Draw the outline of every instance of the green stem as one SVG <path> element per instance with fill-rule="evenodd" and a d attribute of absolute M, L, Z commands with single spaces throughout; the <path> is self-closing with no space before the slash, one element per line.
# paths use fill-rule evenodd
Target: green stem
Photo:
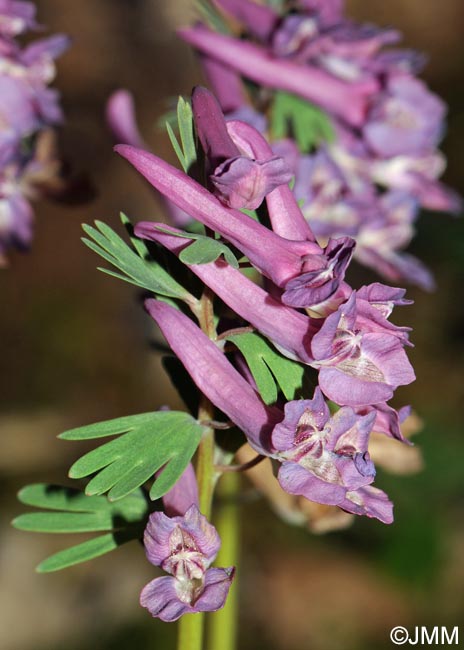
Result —
<path fill-rule="evenodd" d="M 214 565 L 224 567 L 236 566 L 238 561 L 240 538 L 240 515 L 238 501 L 238 495 L 240 488 L 240 474 L 235 472 L 225 472 L 221 477 L 218 487 L 219 500 L 217 513 L 215 517 L 215 525 L 221 538 L 221 548 Z M 237 646 L 238 592 L 237 576 L 236 576 L 229 592 L 224 608 L 210 616 L 208 635 L 208 650 L 236 650 Z"/>
<path fill-rule="evenodd" d="M 204 618 L 204 613 L 198 613 L 196 614 L 186 614 L 180 618 L 178 626 L 178 635 L 177 646 L 178 650 L 202 650 L 203 646 Z"/>
<path fill-rule="evenodd" d="M 215 437 L 213 428 L 207 428 L 204 433 L 197 452 L 197 464 L 196 469 L 199 497 L 199 508 L 201 512 L 207 519 L 211 519 L 212 501 L 216 476 L 214 464 Z M 177 650 L 203 650 L 204 627 L 205 613 L 200 613 L 183 615 L 179 621 L 178 633 Z M 200 303 L 198 316 L 200 328 L 213 340 L 217 338 L 214 324 L 213 293 L 205 286 Z M 202 422 L 214 420 L 214 407 L 204 396 L 199 403 L 198 420 Z"/>

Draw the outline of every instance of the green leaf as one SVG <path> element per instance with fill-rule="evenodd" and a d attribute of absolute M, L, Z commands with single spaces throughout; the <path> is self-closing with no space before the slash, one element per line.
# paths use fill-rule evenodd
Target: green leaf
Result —
<path fill-rule="evenodd" d="M 200 234 L 183 232 L 175 232 L 157 225 L 156 229 L 160 232 L 181 238 L 193 239 L 195 241 L 180 252 L 179 259 L 186 264 L 205 264 L 215 261 L 222 255 L 229 264 L 237 269 L 239 266 L 237 259 L 228 246 L 223 243 L 208 236 Z"/>
<path fill-rule="evenodd" d="M 281 390 L 288 401 L 294 399 L 303 387 L 305 367 L 301 364 L 284 357 L 268 344 L 264 338 L 255 333 L 233 334 L 227 338 L 235 344 L 244 356 L 257 385 L 259 391 L 266 404 L 272 404 L 277 401 L 279 389 Z"/>
<path fill-rule="evenodd" d="M 324 141 L 331 142 L 335 136 L 332 124 L 327 114 L 304 99 L 282 91 L 276 91 L 271 112 L 271 133 L 273 139 L 280 139 L 292 135 L 303 153 L 307 152 Z"/>
<path fill-rule="evenodd" d="M 113 504 L 104 496 L 86 496 L 82 491 L 55 485 L 41 484 L 33 484 L 22 489 L 17 497 L 23 504 L 44 509 L 40 512 L 30 512 L 17 516 L 12 523 L 15 528 L 26 531 L 53 533 L 80 533 L 109 531 L 107 535 L 100 536 L 55 554 L 37 566 L 37 571 L 54 571 L 92 558 L 107 552 L 130 540 L 141 537 L 145 525 L 148 512 L 147 503 L 143 492 L 139 490 Z"/>
<path fill-rule="evenodd" d="M 178 141 L 176 136 L 169 122 L 166 122 L 166 129 L 171 142 L 173 148 L 177 156 L 179 161 L 185 172 L 187 172 L 188 167 L 186 161 L 182 148 Z"/>
<path fill-rule="evenodd" d="M 99 269 L 108 274 L 150 291 L 158 295 L 185 300 L 194 298 L 178 282 L 174 280 L 164 268 L 154 260 L 148 260 L 143 257 L 148 254 L 145 244 L 139 240 L 135 251 L 129 246 L 109 226 L 102 222 L 95 221 L 97 228 L 84 224 L 83 229 L 90 239 L 82 238 L 83 242 L 92 250 L 115 267 L 121 273 L 105 269 Z M 127 227 L 131 222 L 123 215 L 123 221 Z"/>
<path fill-rule="evenodd" d="M 259 218 L 257 213 L 256 210 L 250 210 L 243 208 L 240 211 L 252 219 L 259 222 Z"/>
<path fill-rule="evenodd" d="M 43 561 L 36 567 L 36 571 L 40 573 L 45 573 L 57 571 L 81 563 L 85 562 L 105 554 L 117 548 L 124 543 L 131 540 L 127 539 L 123 541 L 116 535 L 109 533 L 86 541 L 54 554 Z"/>
<path fill-rule="evenodd" d="M 196 236 L 193 243 L 180 252 L 179 259 L 186 264 L 204 264 L 216 261 L 222 255 L 231 266 L 237 269 L 239 265 L 235 256 L 229 248 L 224 244 L 207 236 Z"/>
<path fill-rule="evenodd" d="M 86 454 L 73 464 L 68 475 L 72 478 L 82 478 L 95 474 L 87 485 L 86 495 L 101 495 L 108 491 L 108 498 L 112 501 L 124 498 L 154 476 L 156 472 L 162 468 L 151 488 L 150 497 L 154 500 L 164 495 L 177 481 L 187 466 L 198 446 L 203 429 L 192 416 L 184 412 L 168 411 L 159 411 L 120 418 L 77 428 L 61 434 L 60 438 L 68 440 L 85 440 L 116 435 L 120 436 Z"/>
<path fill-rule="evenodd" d="M 191 106 L 189 102 L 180 95 L 177 102 L 177 109 L 176 113 L 177 123 L 173 125 L 177 127 L 180 138 L 180 143 L 176 136 L 173 127 L 169 121 L 166 121 L 165 125 L 173 148 L 185 173 L 189 173 L 190 169 L 197 163 L 197 151 L 193 123 L 193 115 Z"/>
<path fill-rule="evenodd" d="M 283 13 L 285 8 L 285 4 L 286 0 L 267 0 L 267 4 L 281 13 Z"/>
<path fill-rule="evenodd" d="M 177 112 L 178 124 L 182 145 L 185 164 L 184 170 L 188 172 L 191 167 L 197 162 L 197 155 L 193 124 L 193 115 L 190 103 L 181 96 L 179 96 L 177 107 Z"/>

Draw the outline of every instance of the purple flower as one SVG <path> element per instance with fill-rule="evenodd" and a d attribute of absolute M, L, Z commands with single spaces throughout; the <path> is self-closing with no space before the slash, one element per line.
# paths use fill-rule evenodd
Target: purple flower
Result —
<path fill-rule="evenodd" d="M 382 195 L 377 204 L 378 209 L 377 218 L 370 221 L 359 231 L 357 238 L 356 256 L 363 263 L 375 269 L 391 281 L 407 280 L 415 283 L 428 291 L 434 287 L 433 277 L 423 264 L 412 256 L 398 251 L 409 243 L 414 233 L 413 225 L 418 213 L 418 204 L 414 197 L 400 191 L 392 191 Z"/>
<path fill-rule="evenodd" d="M 354 126 L 359 126 L 363 124 L 370 96 L 378 90 L 378 82 L 373 78 L 351 83 L 347 83 L 319 68 L 308 64 L 303 66 L 296 62 L 272 57 L 266 48 L 214 32 L 201 25 L 194 27 L 180 30 L 180 36 L 203 54 L 212 57 L 250 79 L 271 88 L 284 90 L 301 96 L 319 105 Z"/>
<path fill-rule="evenodd" d="M 316 321 L 284 305 L 240 272 L 219 259 L 218 261 L 205 264 L 192 264 L 188 267 L 236 313 L 255 327 L 275 344 L 284 355 L 307 363 L 311 362 L 310 347 L 311 338 L 318 329 Z M 177 255 L 194 241 L 183 237 L 173 236 L 181 231 L 169 228 L 173 235 L 167 234 L 165 224 L 160 224 L 164 232 L 158 231 L 150 223 L 150 229 L 143 225 L 137 225 L 135 229 L 137 236 L 158 242 Z"/>
<path fill-rule="evenodd" d="M 298 4 L 302 7 L 301 8 L 308 12 L 317 14 L 320 23 L 325 27 L 329 27 L 339 22 L 342 18 L 344 4 L 344 0 L 298 0 Z"/>
<path fill-rule="evenodd" d="M 445 170 L 446 162 L 442 153 L 438 151 L 432 151 L 418 156 L 402 155 L 387 159 L 375 159 L 370 162 L 368 169 L 373 181 L 382 185 L 407 192 L 417 199 L 421 205 L 429 209 L 443 211 L 458 214 L 462 211 L 462 198 L 455 192 L 437 180 Z"/>
<path fill-rule="evenodd" d="M 153 616 L 169 622 L 174 621 L 184 614 L 205 611 L 216 611 L 224 605 L 233 577 L 234 569 L 209 569 L 216 556 L 220 546 L 220 540 L 216 530 L 199 511 L 197 505 L 192 505 L 183 516 L 168 517 L 162 512 L 151 513 L 144 535 L 144 543 L 148 560 L 171 575 L 155 579 L 145 586 L 141 593 L 140 600 L 142 606 L 147 608 Z"/>
<path fill-rule="evenodd" d="M 290 181 L 292 176 L 282 158 L 276 156 L 266 161 L 256 161 L 240 156 L 226 161 L 217 167 L 212 175 L 211 180 L 221 199 L 226 205 L 233 208 L 254 210 L 260 206 L 265 196 L 277 187 Z"/>
<path fill-rule="evenodd" d="M 252 0 L 214 0 L 216 4 L 239 22 L 246 26 L 249 33 L 261 40 L 267 40 L 272 33 L 279 20 L 279 16 L 271 7 L 258 4 Z"/>
<path fill-rule="evenodd" d="M 316 258 L 322 254 L 318 244 L 312 241 L 291 241 L 277 235 L 261 224 L 235 210 L 225 207 L 207 190 L 183 173 L 159 158 L 147 152 L 125 145 L 114 148 L 118 153 L 124 157 L 157 189 L 180 208 L 205 225 L 214 230 L 243 252 L 254 266 L 279 286 L 284 286 L 292 278 L 307 270 L 312 270 L 319 262 Z M 145 232 L 150 226 L 147 222 Z"/>
<path fill-rule="evenodd" d="M 220 103 L 222 110 L 226 113 L 232 113 L 235 111 L 240 111 L 247 103 L 246 97 L 240 76 L 236 71 L 229 67 L 224 65 L 213 58 L 208 56 L 200 55 L 200 61 L 203 72 L 209 86 Z M 260 116 L 261 123 L 264 118 Z M 252 110 L 250 105 L 249 109 Z"/>
<path fill-rule="evenodd" d="M 336 239 L 331 239 L 324 251 L 324 255 L 312 256 L 312 265 L 307 255 L 305 264 L 306 268 L 313 268 L 286 283 L 282 299 L 284 304 L 294 307 L 308 307 L 320 305 L 336 294 L 342 282 L 353 253 L 355 242 L 351 237 Z"/>
<path fill-rule="evenodd" d="M 315 241 L 314 234 L 306 221 L 294 195 L 288 186 L 283 184 L 278 186 L 266 196 L 266 201 L 269 217 L 273 231 L 282 237 L 289 239 L 305 241 Z M 250 156 L 259 159 L 272 159 L 273 151 L 264 137 L 249 125 L 239 121 L 230 121 L 227 125 L 228 132 L 236 145 Z"/>
<path fill-rule="evenodd" d="M 373 405 L 360 407 L 355 408 L 355 412 L 360 415 L 365 415 L 369 413 L 375 413 L 375 418 L 372 430 L 379 433 L 382 433 L 389 437 L 394 438 L 409 445 L 412 444 L 408 439 L 404 437 L 401 431 L 400 426 L 411 413 L 411 408 L 408 406 L 403 407 L 398 411 L 385 403 L 382 403 Z"/>
<path fill-rule="evenodd" d="M 28 2 L 17 0 L 0 0 L 0 34 L 9 37 L 16 36 L 26 31 L 38 27 L 35 18 L 36 8 L 32 2 Z"/>
<path fill-rule="evenodd" d="M 348 512 L 359 515 L 364 515 L 373 518 L 377 518 L 382 522 L 388 524 L 393 523 L 393 505 L 386 494 L 379 489 L 371 485 L 368 485 L 351 492 L 347 492 L 345 500 L 339 506 Z"/>
<path fill-rule="evenodd" d="M 319 368 L 319 385 L 326 396 L 338 404 L 353 406 L 360 406 L 382 402 L 389 400 L 398 386 L 411 383 L 415 378 L 414 372 L 403 349 L 404 339 L 404 331 L 398 337 L 398 332 L 387 333 L 383 325 L 371 320 L 369 329 L 366 328 L 366 320 L 361 324 L 356 294 L 354 291 L 349 300 L 334 313 L 327 317 L 318 333 L 313 337 L 311 348 L 315 361 L 312 365 Z"/>
<path fill-rule="evenodd" d="M 68 46 L 69 40 L 61 35 L 35 41 L 23 48 L 15 42 L 14 37 L 38 26 L 35 21 L 35 7 L 32 3 L 6 0 L 0 0 L 0 206 L 0 264 L 6 264 L 6 251 L 13 246 L 24 248 L 28 246 L 32 237 L 33 212 L 30 201 L 45 193 L 46 185 L 56 184 L 57 164 L 50 154 L 50 141 L 44 128 L 61 122 L 62 117 L 58 93 L 47 86 L 55 76 L 55 60 Z"/>
<path fill-rule="evenodd" d="M 216 345 L 189 319 L 180 312 L 167 304 L 149 299 L 145 306 L 156 321 L 172 349 L 177 355 L 202 393 L 244 431 L 252 447 L 257 451 L 281 462 L 278 477 L 282 488 L 292 494 L 299 494 L 319 503 L 338 505 L 343 508 L 354 507 L 351 497 L 360 502 L 358 492 L 373 481 L 375 472 L 367 451 L 368 438 L 377 413 L 357 414 L 353 409 L 344 407 L 331 417 L 320 390 L 316 389 L 313 400 L 298 400 L 287 403 L 284 416 L 280 408 L 266 406 L 250 384 L 231 364 Z M 372 517 L 371 509 L 362 512 Z"/>
<path fill-rule="evenodd" d="M 123 144 L 129 144 L 141 148 L 147 148 L 139 131 L 135 115 L 135 108 L 133 96 L 130 92 L 124 89 L 121 89 L 114 92 L 110 97 L 106 106 L 106 120 L 117 142 Z"/>
<path fill-rule="evenodd" d="M 8 76 L 0 76 L 0 94 L 2 98 L 2 102 L 0 108 L 0 121 L 2 125 L 2 131 L 0 135 L 0 156 L 3 148 L 11 142 L 15 145 L 24 137 L 29 135 L 39 127 L 39 122 L 34 105 L 30 87 L 21 79 Z"/>
<path fill-rule="evenodd" d="M 254 389 L 234 367 L 215 344 L 188 318 L 176 309 L 164 303 L 149 298 L 145 304 L 147 310 L 158 325 L 171 348 L 188 371 L 193 381 L 204 395 L 223 412 L 244 432 L 253 448 L 260 453 L 268 453 L 271 448 L 270 434 L 274 425 L 283 418 L 279 408 L 266 406 Z"/>
<path fill-rule="evenodd" d="M 195 87 L 192 97 L 192 106 L 196 129 L 206 157 L 208 175 L 216 194 L 227 206 L 237 209 L 256 209 L 262 202 L 265 196 L 281 185 L 286 184 L 291 180 L 292 175 L 283 159 L 273 155 L 272 150 L 268 149 L 263 157 L 246 157 L 239 149 L 230 137 L 221 107 L 215 97 L 205 88 Z"/>
<path fill-rule="evenodd" d="M 344 499 L 347 492 L 369 484 L 374 480 L 375 470 L 367 450 L 368 439 L 375 417 L 374 413 L 360 417 L 349 407 L 342 408 L 335 415 L 331 416 L 320 389 L 316 388 L 313 399 L 293 401 L 286 404 L 284 420 L 274 428 L 272 435 L 273 446 L 279 451 L 275 454 L 282 462 L 278 475 L 279 482 L 284 490 L 291 494 L 301 495 L 311 500 L 330 505 L 338 505 Z"/>
<path fill-rule="evenodd" d="M 387 158 L 403 154 L 410 155 L 420 155 L 434 149 L 441 139 L 443 134 L 443 121 L 446 110 L 445 105 L 442 100 L 428 90 L 423 82 L 408 75 L 395 75 L 390 79 L 384 92 L 373 105 L 362 133 L 367 143 L 376 155 Z"/>
<path fill-rule="evenodd" d="M 183 516 L 192 505 L 199 506 L 198 491 L 198 487 L 195 472 L 192 463 L 189 463 L 184 472 L 173 487 L 162 497 L 165 514 L 169 517 L 180 515 Z"/>

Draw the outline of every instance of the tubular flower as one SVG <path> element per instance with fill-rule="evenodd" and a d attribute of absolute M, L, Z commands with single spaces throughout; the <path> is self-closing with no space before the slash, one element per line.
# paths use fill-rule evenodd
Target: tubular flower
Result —
<path fill-rule="evenodd" d="M 243 155 L 230 137 L 221 107 L 214 96 L 204 88 L 196 87 L 192 96 L 192 108 L 198 135 L 207 159 L 211 172 L 209 177 L 215 193 L 223 203 L 232 208 L 253 210 L 260 206 L 265 196 L 281 185 L 287 184 L 293 175 L 283 159 L 274 155 L 270 149 L 263 158 L 258 157 L 254 158 Z"/>
<path fill-rule="evenodd" d="M 367 497 L 364 492 L 358 494 L 359 489 L 369 485 L 374 480 L 375 470 L 367 452 L 368 438 L 377 415 L 373 410 L 365 415 L 358 415 L 352 408 L 343 407 L 332 418 L 320 390 L 316 389 L 313 400 L 296 400 L 287 403 L 283 413 L 279 408 L 266 406 L 252 387 L 237 371 L 213 342 L 188 318 L 168 305 L 150 299 L 146 304 L 148 311 L 157 323 L 171 347 L 181 361 L 200 390 L 246 434 L 249 442 L 255 450 L 280 462 L 278 477 L 281 487 L 288 493 L 303 496 L 318 503 L 339 506 L 348 511 L 375 517 L 367 499 L 365 510 L 362 504 Z M 391 504 L 379 489 L 386 507 L 378 516 L 383 521 L 391 523 Z"/>
<path fill-rule="evenodd" d="M 205 179 L 203 184 L 138 146 L 122 145 L 115 147 L 169 202 L 206 227 L 206 236 L 153 222 L 139 222 L 134 229 L 135 236 L 153 241 L 174 254 L 220 302 L 214 335 L 207 336 L 195 322 L 175 307 L 153 298 L 146 301 L 147 310 L 201 394 L 242 431 L 251 447 L 260 455 L 270 458 L 277 469 L 278 484 L 289 495 L 349 512 L 374 517 L 389 524 L 392 520 L 392 504 L 384 493 L 372 486 L 376 470 L 367 450 L 372 430 L 405 443 L 399 425 L 407 411 L 396 411 L 387 403 L 398 387 L 414 381 L 414 372 L 403 349 L 409 344 L 410 328 L 395 325 L 388 320 L 394 307 L 409 304 L 403 289 L 375 283 L 354 291 L 344 278 L 357 244 L 348 234 L 319 240 L 304 217 L 295 194 L 284 181 L 262 193 L 260 209 L 252 218 L 248 213 L 227 204 L 228 200 L 217 191 L 217 170 L 231 161 L 254 162 L 273 160 L 273 150 L 256 127 L 238 120 L 226 121 L 215 98 L 205 89 L 195 88 L 192 100 L 193 123 L 204 156 L 198 156 L 192 175 Z M 135 134 L 132 103 L 125 98 L 116 113 L 118 127 L 122 135 Z M 281 142 L 282 160 L 292 160 L 292 146 Z M 275 377 L 276 391 L 263 386 L 265 373 Z M 303 376 L 316 387 L 312 398 L 307 398 Z M 251 279 L 243 271 L 243 266 L 253 266 Z M 174 581 L 165 579 L 166 584 L 172 592 Z M 233 259 L 238 250 L 246 260 Z M 269 370 L 260 369 L 260 363 L 269 365 Z M 202 321 L 194 306 L 193 314 Z M 332 401 L 330 412 L 326 398 Z"/>
<path fill-rule="evenodd" d="M 300 155 L 287 160 L 295 176 L 295 195 L 303 204 L 303 212 L 315 235 L 325 239 L 352 236 L 358 244 L 355 254 L 356 259 L 392 281 L 406 280 L 430 291 L 434 286 L 433 277 L 422 263 L 402 251 L 410 242 L 420 207 L 455 213 L 462 210 L 461 197 L 438 181 L 445 168 L 444 157 L 437 149 L 443 137 L 446 106 L 417 76 L 424 64 L 424 57 L 415 52 L 394 47 L 402 37 L 398 31 L 354 22 L 344 15 L 342 0 L 328 2 L 309 0 L 292 3 L 291 11 L 277 9 L 249 0 L 215 0 L 214 6 L 241 26 L 240 38 L 231 33 L 217 33 L 202 23 L 180 30 L 180 36 L 198 52 L 212 88 L 217 94 L 227 119 L 241 119 L 257 125 L 256 111 L 270 124 L 270 134 L 274 137 L 278 100 L 283 92 L 301 98 L 294 111 L 300 113 L 305 101 L 322 109 L 332 125 L 332 136 L 317 137 L 312 149 L 297 134 L 311 128 L 310 123 L 294 126 L 288 121 L 287 135 L 298 140 Z M 239 78 L 253 81 L 264 93 L 254 95 L 254 107 L 238 82 Z M 232 81 L 226 90 L 222 81 L 221 70 Z M 281 153 L 280 141 L 275 141 L 273 151 Z M 274 219 L 272 225 L 275 232 L 284 233 L 279 227 Z M 384 196 L 379 184 L 392 192 Z"/>

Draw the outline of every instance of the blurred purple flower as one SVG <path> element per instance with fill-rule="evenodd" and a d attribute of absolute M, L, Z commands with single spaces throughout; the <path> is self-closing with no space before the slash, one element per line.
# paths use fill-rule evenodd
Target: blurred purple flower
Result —
<path fill-rule="evenodd" d="M 38 26 L 35 21 L 35 7 L 32 3 L 0 0 L 0 264 L 6 264 L 6 251 L 13 246 L 24 248 L 28 246 L 32 237 L 33 213 L 30 200 L 41 197 L 48 183 L 52 188 L 57 174 L 57 165 L 50 163 L 52 151 L 48 151 L 45 158 L 39 150 L 43 148 L 41 136 L 47 127 L 57 124 L 63 119 L 57 92 L 47 86 L 55 77 L 54 59 L 61 55 L 69 45 L 69 39 L 61 34 L 32 42 L 23 48 L 15 41 L 14 37 Z"/>
<path fill-rule="evenodd" d="M 408 75 L 396 75 L 390 78 L 383 93 L 379 95 L 373 105 L 363 129 L 363 135 L 368 145 L 377 156 L 389 158 L 399 155 L 419 155 L 433 151 L 442 138 L 443 132 L 443 122 L 446 111 L 444 102 L 428 90 L 423 82 Z"/>

